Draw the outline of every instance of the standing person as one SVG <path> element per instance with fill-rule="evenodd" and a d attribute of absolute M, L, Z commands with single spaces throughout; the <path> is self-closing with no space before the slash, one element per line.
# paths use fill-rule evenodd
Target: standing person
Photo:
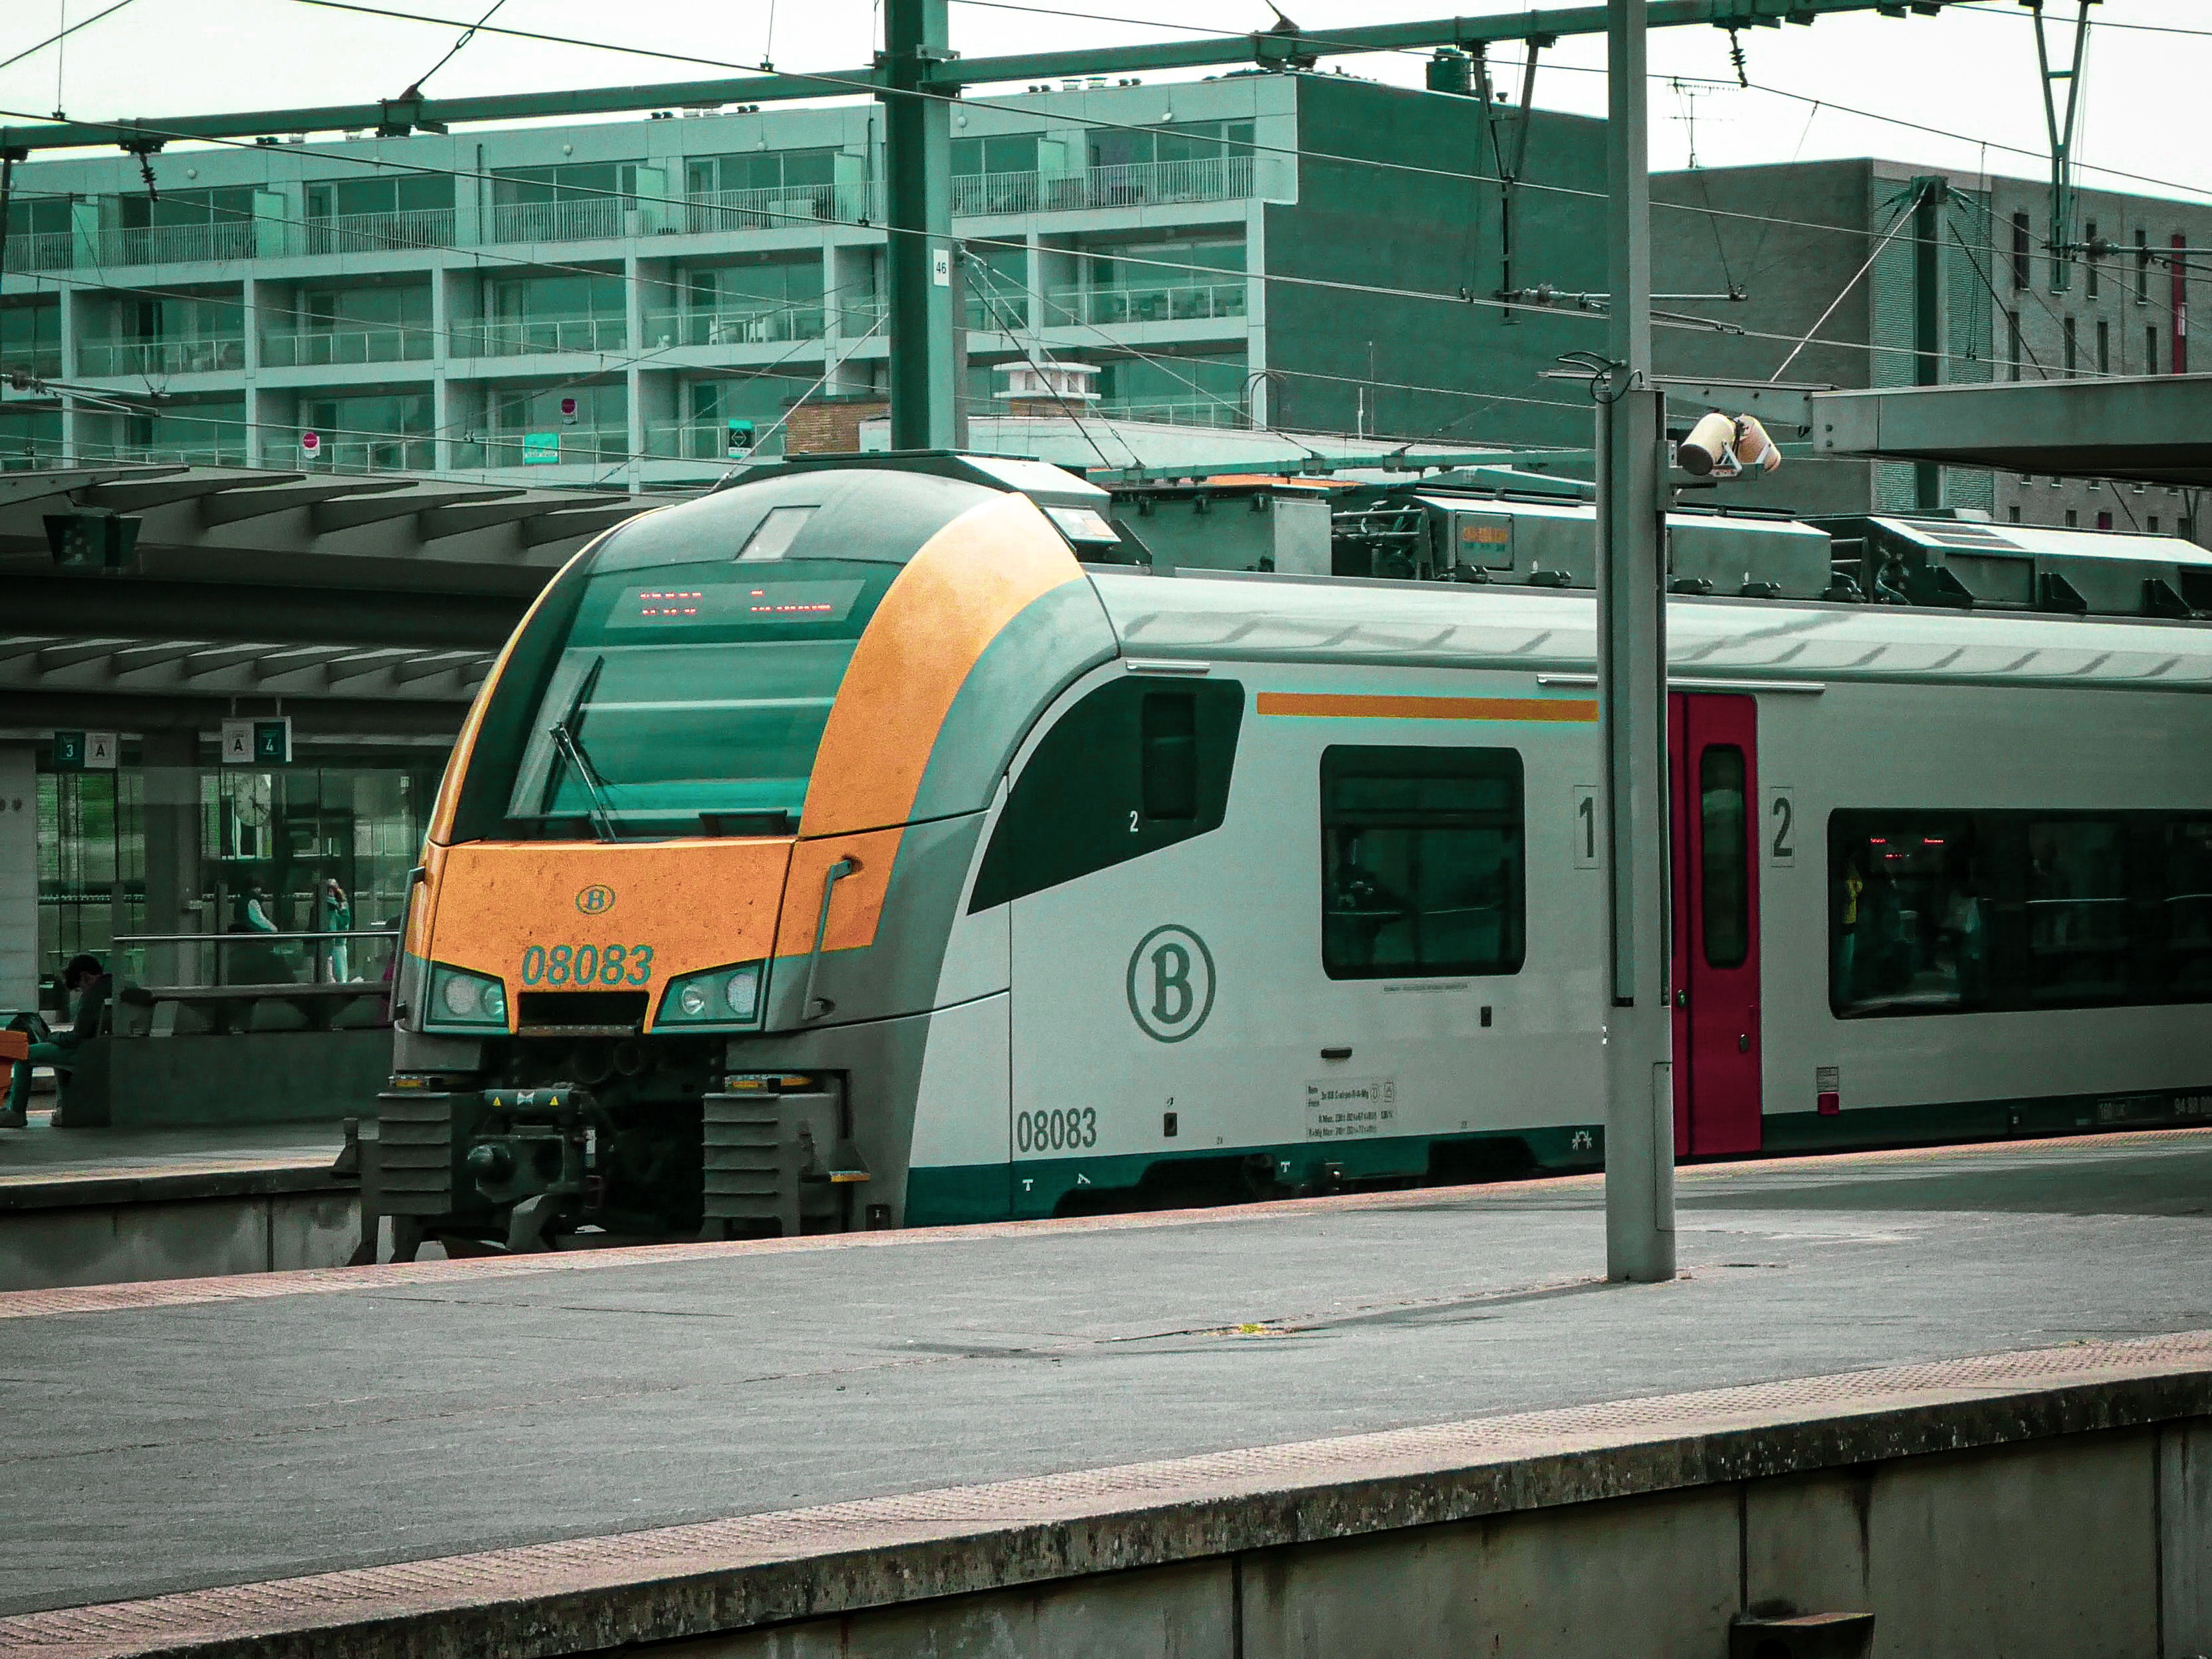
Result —
<path fill-rule="evenodd" d="M 343 933 L 350 930 L 352 923 L 349 899 L 336 878 L 326 878 L 321 899 L 322 930 L 327 933 Z M 327 977 L 333 982 L 342 982 L 349 979 L 349 941 L 339 938 L 327 946 Z"/>
<path fill-rule="evenodd" d="M 69 1030 L 54 1033 L 49 1041 L 31 1042 L 27 1058 L 14 1066 L 6 1106 L 0 1113 L 0 1127 L 24 1128 L 34 1067 L 44 1064 L 62 1073 L 73 1070 L 73 1058 L 83 1044 L 99 1033 L 102 1014 L 112 994 L 112 983 L 96 957 L 82 953 L 66 963 L 62 976 L 64 988 L 76 1002 L 76 1016 Z M 63 1113 L 58 1106 L 52 1121 L 54 1127 L 64 1127 Z"/>

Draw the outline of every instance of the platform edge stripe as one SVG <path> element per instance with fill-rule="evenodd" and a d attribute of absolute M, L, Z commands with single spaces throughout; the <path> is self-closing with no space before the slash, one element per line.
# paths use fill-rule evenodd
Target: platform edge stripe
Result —
<path fill-rule="evenodd" d="M 0 1619 L 0 1650 L 55 1659 L 220 1659 L 249 1652 L 272 1659 L 458 1659 L 462 1654 L 554 1655 L 689 1637 L 1245 1551 L 1902 1457 L 1954 1452 L 2212 1414 L 2212 1330 L 2129 1341 L 1989 1355 L 1270 1446 L 358 1569 Z M 945 1547 L 988 1539 L 987 1551 Z"/>

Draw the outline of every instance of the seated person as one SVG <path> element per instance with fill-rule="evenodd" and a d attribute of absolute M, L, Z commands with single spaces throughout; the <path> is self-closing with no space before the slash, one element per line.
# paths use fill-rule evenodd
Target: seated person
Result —
<path fill-rule="evenodd" d="M 44 1064 L 60 1072 L 71 1071 L 73 1058 L 84 1043 L 98 1034 L 106 1006 L 112 994 L 113 983 L 96 957 L 80 953 L 64 966 L 62 982 L 76 1006 L 75 1020 L 68 1029 L 54 1032 L 49 1041 L 32 1042 L 27 1060 L 14 1066 L 5 1110 L 0 1110 L 0 1127 L 24 1127 L 27 1122 L 27 1111 L 34 1067 Z M 64 1115 L 58 1107 L 52 1122 L 62 1127 Z"/>

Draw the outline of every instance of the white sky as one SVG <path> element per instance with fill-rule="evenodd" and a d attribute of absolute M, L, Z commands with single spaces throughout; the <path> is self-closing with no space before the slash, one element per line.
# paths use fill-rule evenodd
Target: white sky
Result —
<path fill-rule="evenodd" d="M 2029 14 L 2005 0 L 1895 21 L 1869 13 L 1743 36 L 1753 91 L 1733 86 L 1725 34 L 1705 27 L 1654 31 L 1651 67 L 1660 74 L 1731 82 L 1690 94 L 1658 81 L 1652 87 L 1653 165 L 1679 167 L 1689 154 L 1685 108 L 1694 108 L 1698 158 L 1708 164 L 1872 155 L 1911 162 L 2044 177 L 2047 150 Z M 59 106 L 78 118 L 241 111 L 366 100 L 396 94 L 431 66 L 490 0 L 363 0 L 364 4 L 455 20 L 450 27 L 362 16 L 293 0 L 133 0 L 124 10 L 0 72 L 0 109 L 42 116 Z M 2085 185 L 2212 196 L 2212 123 L 2205 114 L 2212 76 L 2212 7 L 2201 0 L 2106 0 L 2095 8 L 2077 151 L 2081 161 L 2142 176 L 2084 172 Z M 612 8 L 603 0 L 505 0 L 495 24 L 751 65 L 769 51 L 784 70 L 839 70 L 867 62 L 880 25 L 872 0 L 652 0 Z M 1185 38 L 1191 25 L 1240 32 L 1273 22 L 1263 0 L 1042 0 L 1042 5 L 1112 15 L 1100 21 L 952 0 L 953 45 L 968 56 Z M 617 52 L 550 46 L 483 33 L 430 81 L 431 94 L 450 95 L 713 77 L 725 70 Z M 1527 9 L 1468 0 L 1288 0 L 1292 16 L 1313 33 L 1357 23 Z M 1602 113 L 1601 39 L 1570 41 L 1546 54 L 1536 100 L 1543 107 Z M 0 59 L 14 55 L 112 0 L 0 0 Z M 1356 72 L 1418 86 L 1423 53 L 1345 59 Z M 1803 101 L 1820 99 L 1965 135 L 1953 139 Z M 2071 12 L 2070 0 L 2050 0 L 2051 13 Z"/>

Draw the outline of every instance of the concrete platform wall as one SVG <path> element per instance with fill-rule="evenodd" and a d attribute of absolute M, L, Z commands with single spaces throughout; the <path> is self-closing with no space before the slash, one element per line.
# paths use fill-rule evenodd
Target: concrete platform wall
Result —
<path fill-rule="evenodd" d="M 359 1238 L 358 1195 L 349 1189 L 236 1194 L 169 1200 L 128 1199 L 58 1207 L 0 1209 L 0 1291 L 34 1290 L 333 1267 L 348 1261 Z"/>
<path fill-rule="evenodd" d="M 1423 1656 L 1606 1656 L 1607 1659 L 1727 1659 L 1732 1623 L 1743 1613 L 1874 1613 L 1873 1655 L 1903 1659 L 2180 1659 L 2212 1653 L 2212 1418 L 1859 1464 L 1847 1468 L 1548 1508 L 903 1605 L 646 1649 L 659 1659 L 885 1659 L 921 1654 L 1044 1659 L 1415 1659 Z M 1759 1659 L 1796 1659 L 1838 1650 L 1784 1644 Z"/>

